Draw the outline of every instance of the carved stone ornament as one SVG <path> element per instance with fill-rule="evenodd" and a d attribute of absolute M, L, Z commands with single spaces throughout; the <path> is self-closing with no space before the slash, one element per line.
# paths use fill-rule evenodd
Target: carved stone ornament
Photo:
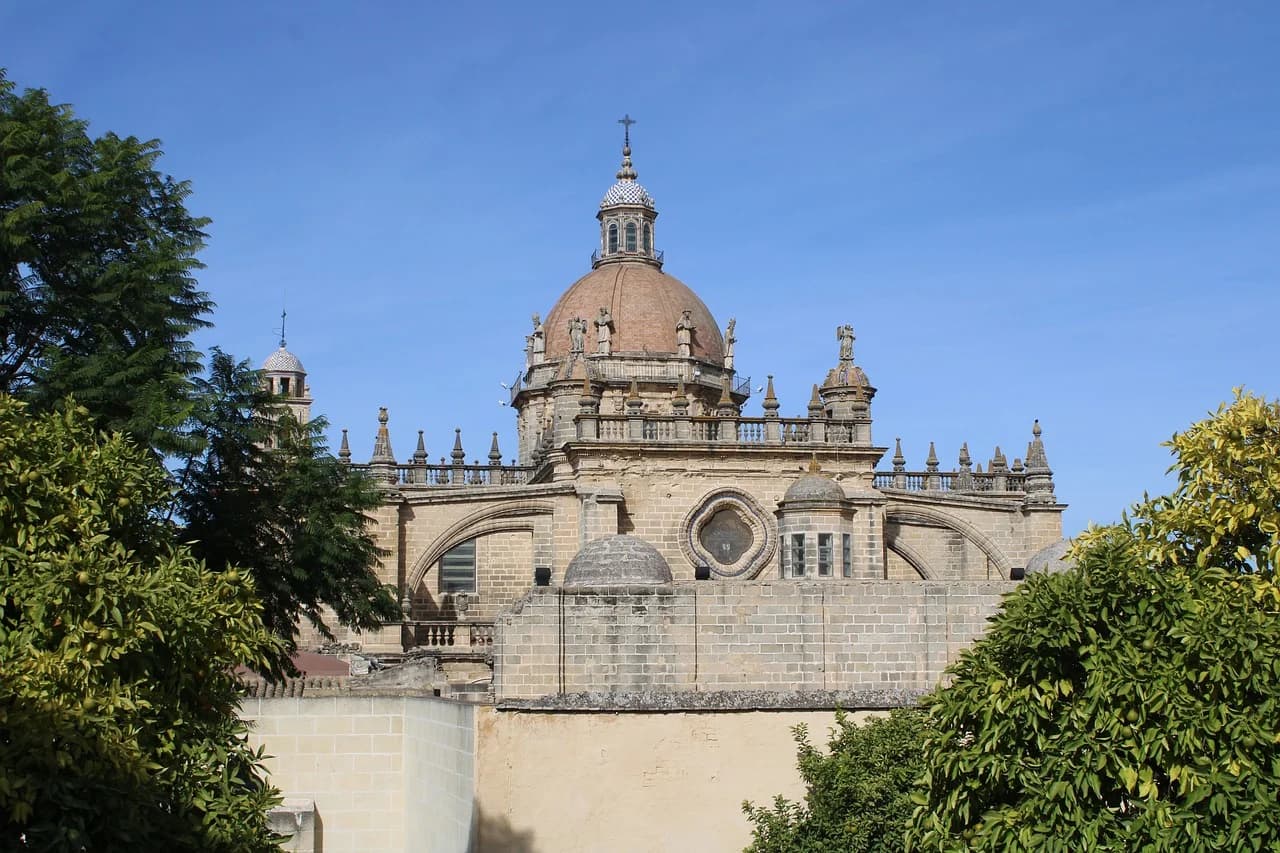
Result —
<path fill-rule="evenodd" d="M 714 491 L 703 497 L 686 516 L 681 525 L 680 545 L 685 556 L 694 566 L 707 565 L 713 576 L 726 579 L 749 579 L 759 574 L 774 558 L 777 540 L 775 521 L 747 492 L 732 488 L 725 488 Z"/>

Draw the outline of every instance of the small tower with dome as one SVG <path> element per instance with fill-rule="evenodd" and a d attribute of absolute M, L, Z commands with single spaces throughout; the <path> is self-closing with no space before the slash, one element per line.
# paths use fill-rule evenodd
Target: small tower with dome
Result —
<path fill-rule="evenodd" d="M 269 391 L 277 395 L 281 402 L 300 423 L 306 423 L 310 418 L 312 400 L 309 386 L 306 381 L 307 376 L 304 366 L 297 356 L 287 349 L 285 334 L 285 320 L 288 313 L 282 312 L 282 322 L 279 348 L 264 361 L 261 370 L 264 384 Z"/>
<path fill-rule="evenodd" d="M 618 122 L 624 125 L 624 140 L 622 164 L 616 174 L 617 182 L 611 186 L 602 199 L 597 217 L 601 224 L 601 236 L 599 249 L 592 259 L 593 268 L 606 264 L 627 261 L 640 261 L 661 268 L 663 261 L 662 253 L 656 250 L 654 240 L 654 227 L 657 214 L 654 201 L 646 189 L 637 181 L 638 175 L 632 163 L 629 130 L 635 121 L 627 115 Z"/>

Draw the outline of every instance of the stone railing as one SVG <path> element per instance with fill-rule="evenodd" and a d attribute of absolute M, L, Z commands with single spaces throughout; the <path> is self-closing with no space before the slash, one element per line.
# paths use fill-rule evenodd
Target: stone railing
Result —
<path fill-rule="evenodd" d="M 428 649 L 459 653 L 486 653 L 492 647 L 494 635 L 494 622 L 461 622 L 416 620 L 402 622 L 402 628 L 405 648 Z"/>
<path fill-rule="evenodd" d="M 923 491 L 948 492 L 969 494 L 994 493 L 1025 493 L 1025 473 L 976 473 L 962 474 L 958 472 L 876 472 L 874 480 L 875 488 L 889 488 L 910 491 Z"/>
<path fill-rule="evenodd" d="M 870 447 L 870 421 L 842 421 L 823 419 L 752 417 L 735 416 L 621 415 L 579 414 L 576 420 L 576 435 L 578 440 L 618 443 L 657 442 L 690 443 L 724 443 L 738 445 L 773 445 L 814 444 Z"/>
<path fill-rule="evenodd" d="M 717 390 L 721 388 L 723 369 L 689 359 L 651 358 L 628 356 L 620 359 L 593 353 L 586 353 L 585 358 L 589 364 L 593 381 L 603 381 L 621 384 L 635 380 L 642 383 L 649 382 L 669 384 L 682 379 L 686 385 L 695 385 Z M 560 375 L 563 363 L 559 357 L 529 367 L 507 387 L 509 395 L 508 404 L 514 405 L 519 395 L 526 389 L 544 387 Z M 731 372 L 731 390 L 736 394 L 749 397 L 751 393 L 751 377 Z"/>
<path fill-rule="evenodd" d="M 463 486 L 520 485 L 527 482 L 533 469 L 529 466 L 487 465 L 397 464 L 393 466 L 382 466 L 367 464 L 352 464 L 353 468 L 366 471 L 375 477 L 380 473 L 386 476 L 386 481 L 400 486 Z"/>

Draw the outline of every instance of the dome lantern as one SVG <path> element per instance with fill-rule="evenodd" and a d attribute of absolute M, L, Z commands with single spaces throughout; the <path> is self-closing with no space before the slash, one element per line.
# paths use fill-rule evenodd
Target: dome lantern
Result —
<path fill-rule="evenodd" d="M 618 122 L 624 125 L 624 140 L 622 164 L 616 174 L 617 181 L 607 191 L 601 202 L 597 217 L 600 223 L 600 244 L 592 259 L 593 268 L 603 264 L 624 261 L 637 261 L 661 267 L 663 262 L 662 253 L 655 250 L 654 225 L 657 213 L 653 199 L 642 185 L 637 182 L 638 175 L 632 163 L 628 128 L 636 122 L 627 115 Z"/>

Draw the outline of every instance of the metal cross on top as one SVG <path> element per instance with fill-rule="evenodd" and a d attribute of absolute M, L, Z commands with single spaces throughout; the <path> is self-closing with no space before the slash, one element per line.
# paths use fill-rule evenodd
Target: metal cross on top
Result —
<path fill-rule="evenodd" d="M 617 122 L 624 125 L 624 142 L 629 145 L 629 129 L 631 125 L 636 123 L 636 120 L 632 119 L 627 113 L 622 119 L 617 120 Z"/>

